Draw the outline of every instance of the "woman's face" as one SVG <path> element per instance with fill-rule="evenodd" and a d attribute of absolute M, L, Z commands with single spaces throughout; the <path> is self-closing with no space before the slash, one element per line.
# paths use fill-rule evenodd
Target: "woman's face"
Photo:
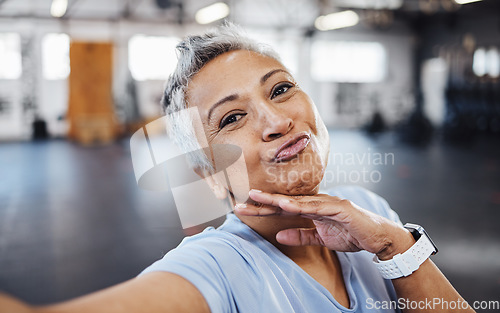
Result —
<path fill-rule="evenodd" d="M 218 144 L 231 144 L 241 147 L 245 160 L 248 173 L 250 187 L 268 192 L 294 195 L 317 194 L 326 167 L 329 144 L 328 133 L 311 99 L 302 91 L 286 68 L 276 60 L 256 53 L 244 50 L 237 50 L 222 54 L 209 62 L 194 76 L 187 90 L 187 100 L 189 108 L 197 105 L 209 145 Z"/>

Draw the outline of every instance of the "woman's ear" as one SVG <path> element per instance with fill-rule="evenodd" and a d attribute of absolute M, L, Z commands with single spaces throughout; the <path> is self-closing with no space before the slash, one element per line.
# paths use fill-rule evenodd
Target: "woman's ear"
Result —
<path fill-rule="evenodd" d="M 206 169 L 199 168 L 195 168 L 195 170 L 196 174 L 200 176 L 208 185 L 212 191 L 215 195 L 217 199 L 222 200 L 226 199 L 228 196 L 228 192 L 224 184 L 221 183 L 217 178 L 217 174 L 212 174 Z"/>

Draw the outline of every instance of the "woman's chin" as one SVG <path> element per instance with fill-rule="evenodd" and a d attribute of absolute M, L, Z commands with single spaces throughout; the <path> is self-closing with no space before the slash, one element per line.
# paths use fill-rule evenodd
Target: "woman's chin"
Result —
<path fill-rule="evenodd" d="M 324 170 L 316 167 L 315 170 L 310 169 L 299 171 L 282 171 L 277 175 L 271 176 L 257 184 L 251 184 L 253 188 L 261 190 L 266 192 L 290 195 L 314 195 L 318 193 L 323 176 Z"/>
<path fill-rule="evenodd" d="M 299 171 L 300 175 L 288 175 L 288 179 L 284 180 L 282 186 L 280 186 L 283 191 L 282 194 L 297 195 L 314 195 L 318 193 L 323 176 L 324 172 L 323 168 L 317 167 L 313 167 L 307 170 Z"/>
<path fill-rule="evenodd" d="M 308 184 L 297 183 L 295 184 L 286 186 L 285 191 L 281 193 L 291 195 L 314 195 L 318 193 L 319 191 L 319 184 L 314 185 Z"/>
<path fill-rule="evenodd" d="M 257 189 L 266 192 L 274 194 L 281 194 L 293 196 L 306 195 L 314 195 L 318 193 L 320 188 L 320 180 L 316 183 L 301 181 L 283 181 L 279 183 L 269 184 L 262 184 L 251 186 L 251 189 Z"/>
<path fill-rule="evenodd" d="M 289 179 L 273 185 L 268 189 L 272 190 L 274 194 L 275 193 L 290 195 L 314 195 L 318 193 L 320 187 L 321 179 L 310 179 L 312 180 L 305 179 L 301 179 L 297 180 L 293 179 Z"/>

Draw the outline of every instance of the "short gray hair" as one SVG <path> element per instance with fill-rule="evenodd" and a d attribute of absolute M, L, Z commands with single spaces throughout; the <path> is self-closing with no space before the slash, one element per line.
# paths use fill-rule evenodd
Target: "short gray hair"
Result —
<path fill-rule="evenodd" d="M 200 71 L 204 65 L 218 56 L 227 52 L 237 50 L 248 50 L 270 57 L 280 62 L 279 56 L 270 46 L 259 43 L 245 36 L 241 28 L 231 23 L 226 22 L 222 25 L 209 31 L 202 35 L 194 35 L 184 38 L 177 46 L 178 63 L 176 69 L 168 78 L 161 102 L 168 121 L 168 132 L 178 146 L 185 151 L 193 151 L 187 155 L 191 166 L 212 171 L 213 167 L 206 154 L 201 151 L 201 147 L 196 138 L 191 118 L 185 109 L 187 109 L 186 92 L 189 84 L 194 75 Z"/>

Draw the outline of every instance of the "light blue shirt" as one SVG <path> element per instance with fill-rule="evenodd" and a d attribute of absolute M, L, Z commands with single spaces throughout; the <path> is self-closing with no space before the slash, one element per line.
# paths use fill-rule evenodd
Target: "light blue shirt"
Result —
<path fill-rule="evenodd" d="M 373 264 L 373 254 L 364 251 L 352 253 L 336 252 L 341 265 L 344 280 L 350 300 L 350 309 L 343 307 L 332 297 L 331 293 L 289 258 L 232 214 L 228 214 L 226 222 L 218 228 L 209 227 L 201 233 L 184 239 L 179 246 L 166 254 L 163 258 L 144 270 L 141 274 L 156 271 L 166 271 L 180 275 L 196 286 L 206 299 L 212 313 L 238 312 L 243 313 L 274 312 L 299 313 L 311 312 L 378 312 L 374 308 L 375 301 L 398 301 L 391 281 L 382 278 Z M 400 223 L 398 216 L 380 196 L 359 187 L 345 186 L 332 189 L 328 193 L 351 201 L 366 209 Z"/>

